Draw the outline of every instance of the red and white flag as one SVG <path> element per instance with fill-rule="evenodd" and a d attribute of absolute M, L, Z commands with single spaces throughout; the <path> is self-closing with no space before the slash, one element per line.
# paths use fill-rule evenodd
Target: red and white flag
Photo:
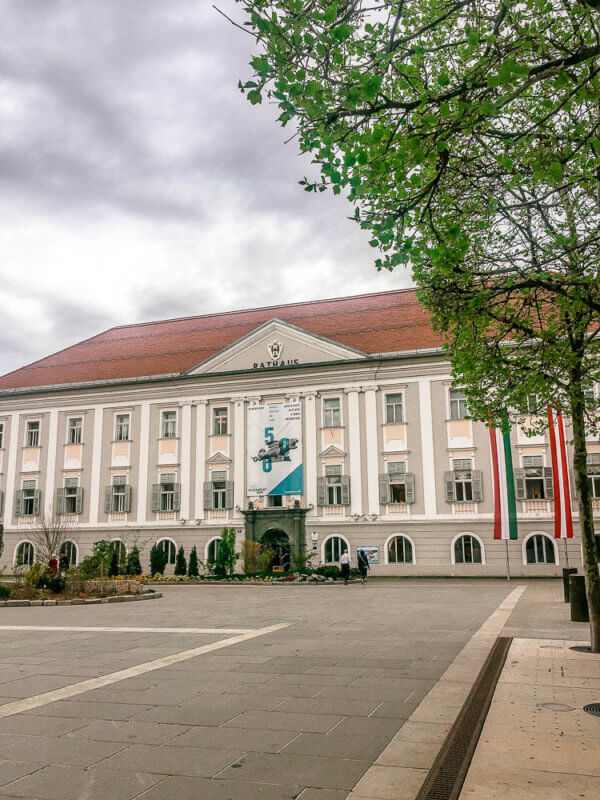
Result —
<path fill-rule="evenodd" d="M 573 532 L 570 487 L 566 445 L 563 420 L 560 410 L 548 406 L 548 421 L 553 473 L 555 516 L 555 538 L 573 538 Z"/>

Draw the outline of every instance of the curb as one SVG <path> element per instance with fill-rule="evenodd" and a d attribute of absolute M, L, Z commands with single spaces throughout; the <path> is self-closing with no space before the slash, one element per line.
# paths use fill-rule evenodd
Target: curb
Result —
<path fill-rule="evenodd" d="M 29 607 L 52 606 L 64 606 L 83 605 L 130 602 L 150 600 L 162 598 L 162 592 L 149 592 L 141 594 L 135 595 L 112 596 L 108 597 L 87 599 L 79 598 L 71 600 L 16 600 L 0 601 L 0 607 Z"/>

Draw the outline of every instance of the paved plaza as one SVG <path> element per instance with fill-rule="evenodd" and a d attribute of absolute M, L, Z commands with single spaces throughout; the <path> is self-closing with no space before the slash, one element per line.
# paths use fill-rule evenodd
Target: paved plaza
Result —
<path fill-rule="evenodd" d="M 405 769 L 407 780 L 421 781 L 429 763 L 423 755 L 435 749 L 435 741 L 414 745 L 432 725 L 421 704 L 432 689 L 442 697 L 473 680 L 468 668 L 469 648 L 478 659 L 505 624 L 508 632 L 513 621 L 523 635 L 528 619 L 545 614 L 537 607 L 555 604 L 554 624 L 538 635 L 585 640 L 586 626 L 566 623 L 565 608 L 557 602 L 557 582 L 414 580 L 343 586 L 164 587 L 164 599 L 148 604 L 0 609 L 0 796 L 41 800 L 95 798 L 106 800 L 177 800 L 181 798 L 343 800 L 347 797 L 388 797 L 377 762 L 403 736 L 413 749 L 413 769 Z M 452 682 L 444 695 L 438 682 L 443 675 Z M 441 738 L 450 726 L 441 720 L 438 733 Z"/>

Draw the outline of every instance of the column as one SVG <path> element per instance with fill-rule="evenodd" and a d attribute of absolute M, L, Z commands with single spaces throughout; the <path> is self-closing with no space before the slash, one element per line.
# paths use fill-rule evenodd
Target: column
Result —
<path fill-rule="evenodd" d="M 48 448 L 46 472 L 46 481 L 44 493 L 44 513 L 46 517 L 50 518 L 53 514 L 56 468 L 57 447 L 58 425 L 58 410 L 54 409 L 49 412 L 48 441 Z"/>
<path fill-rule="evenodd" d="M 359 394 L 359 387 L 344 389 L 348 396 L 348 425 L 349 431 L 348 440 L 349 448 L 351 511 L 352 515 L 362 515 L 362 481 L 360 435 Z"/>
<path fill-rule="evenodd" d="M 424 508 L 426 516 L 433 516 L 437 515 L 435 476 L 435 465 L 433 435 L 433 425 L 431 401 L 431 382 L 429 378 L 423 377 L 418 379 L 419 385 L 419 397 L 420 425 L 422 452 L 422 478 L 424 494 Z"/>
<path fill-rule="evenodd" d="M 197 404 L 196 433 L 195 483 L 195 494 L 194 511 L 195 519 L 199 520 L 203 519 L 205 515 L 204 504 L 204 486 L 206 466 L 206 450 L 207 442 L 206 419 L 207 400 L 198 400 Z"/>
<path fill-rule="evenodd" d="M 180 459 L 181 500 L 180 507 L 180 518 L 183 520 L 188 520 L 190 516 L 191 482 L 191 423 L 192 405 L 189 400 L 180 404 L 181 412 L 181 436 Z"/>
<path fill-rule="evenodd" d="M 368 514 L 373 515 L 379 515 L 380 511 L 379 494 L 379 432 L 376 397 L 377 386 L 364 388 L 365 396 L 366 435 L 366 460 L 368 495 Z"/>
<path fill-rule="evenodd" d="M 4 513 L 5 527 L 12 527 L 13 520 L 12 520 L 16 487 L 16 469 L 19 440 L 19 413 L 12 413 L 10 416 L 10 439 L 6 472 L 7 472 L 6 491 Z"/>
<path fill-rule="evenodd" d="M 96 406 L 93 410 L 94 416 L 93 431 L 91 473 L 90 492 L 90 524 L 98 524 L 100 502 L 100 488 L 101 472 L 102 450 L 103 416 L 103 407 Z"/>
<path fill-rule="evenodd" d="M 304 402 L 304 428 L 305 432 L 303 457 L 305 492 L 305 503 L 308 508 L 312 504 L 313 508 L 308 511 L 307 516 L 317 516 L 317 446 L 316 397 L 317 393 L 312 391 L 303 392 Z"/>
<path fill-rule="evenodd" d="M 239 516 L 239 512 L 234 511 L 236 508 L 243 509 L 245 505 L 245 425 L 245 405 L 246 401 L 244 397 L 236 397 L 231 399 L 234 405 L 234 443 L 233 466 L 234 494 L 234 508 L 233 517 Z"/>
<path fill-rule="evenodd" d="M 137 501 L 137 519 L 138 523 L 144 523 L 147 518 L 147 498 L 149 455 L 150 421 L 150 402 L 142 402 L 140 408 L 140 434 L 138 468 L 139 470 L 138 478 Z"/>

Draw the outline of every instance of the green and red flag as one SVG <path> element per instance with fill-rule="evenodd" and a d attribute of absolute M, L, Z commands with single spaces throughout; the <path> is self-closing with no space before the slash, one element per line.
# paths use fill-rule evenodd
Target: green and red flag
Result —
<path fill-rule="evenodd" d="M 510 426 L 507 418 L 503 418 L 499 426 L 493 427 L 491 420 L 488 424 L 489 429 L 493 472 L 494 502 L 494 539 L 518 539 L 514 479 L 510 437 Z"/>
<path fill-rule="evenodd" d="M 555 538 L 573 538 L 573 528 L 569 476 L 567 452 L 563 419 L 560 409 L 554 409 L 548 405 L 548 413 L 549 433 L 553 473 L 555 521 Z"/>

